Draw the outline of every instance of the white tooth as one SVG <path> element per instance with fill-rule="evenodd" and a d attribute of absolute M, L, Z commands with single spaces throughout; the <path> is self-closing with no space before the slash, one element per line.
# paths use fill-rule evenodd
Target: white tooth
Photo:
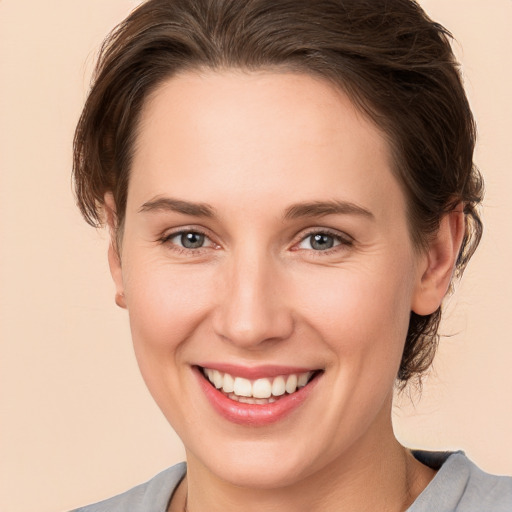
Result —
<path fill-rule="evenodd" d="M 209 380 L 213 383 L 213 370 L 205 367 L 204 372 Z"/>
<path fill-rule="evenodd" d="M 272 393 L 272 386 L 269 379 L 263 378 L 257 380 L 253 383 L 252 390 L 252 396 L 256 398 L 269 398 Z"/>
<path fill-rule="evenodd" d="M 287 379 L 286 382 L 286 392 L 290 394 L 296 391 L 297 387 L 297 375 L 293 374 L 290 374 Z"/>
<path fill-rule="evenodd" d="M 268 401 L 270 402 L 268 403 L 272 403 L 276 402 L 276 399 L 272 397 L 270 397 Z"/>
<path fill-rule="evenodd" d="M 280 396 L 284 394 L 286 390 L 285 387 L 285 380 L 283 376 L 279 376 L 275 378 L 274 378 L 271 391 L 273 396 Z"/>
<path fill-rule="evenodd" d="M 222 387 L 223 383 L 223 376 L 218 370 L 214 370 L 213 373 L 213 380 L 214 386 L 218 389 L 220 389 Z"/>
<path fill-rule="evenodd" d="M 226 373 L 224 376 L 222 388 L 224 392 L 228 393 L 232 393 L 234 390 L 234 380 L 232 376 L 230 374 Z"/>
<path fill-rule="evenodd" d="M 311 374 L 311 372 L 307 372 L 299 375 L 297 385 L 299 388 L 304 387 L 307 383 Z"/>
<path fill-rule="evenodd" d="M 244 378 L 236 377 L 234 381 L 234 393 L 239 396 L 249 397 L 252 396 L 252 386 L 250 381 Z"/>

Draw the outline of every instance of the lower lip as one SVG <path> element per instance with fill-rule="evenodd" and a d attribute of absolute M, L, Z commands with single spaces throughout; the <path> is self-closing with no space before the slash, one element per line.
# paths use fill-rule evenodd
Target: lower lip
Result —
<path fill-rule="evenodd" d="M 198 367 L 194 367 L 194 371 L 198 380 L 199 384 L 210 403 L 219 414 L 230 422 L 250 426 L 264 426 L 277 422 L 290 414 L 304 403 L 316 385 L 320 377 L 318 376 L 305 386 L 297 391 L 291 394 L 284 395 L 272 403 L 264 404 L 248 404 L 231 400 L 207 381 L 202 372 Z"/>

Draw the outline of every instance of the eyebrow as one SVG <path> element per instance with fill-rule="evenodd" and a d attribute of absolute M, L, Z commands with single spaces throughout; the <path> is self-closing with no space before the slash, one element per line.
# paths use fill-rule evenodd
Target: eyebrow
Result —
<path fill-rule="evenodd" d="M 292 220 L 301 218 L 316 217 L 320 217 L 329 215 L 344 214 L 359 215 L 374 220 L 374 216 L 369 210 L 354 203 L 336 200 L 324 201 L 303 202 L 294 204 L 287 208 L 283 216 L 284 220 Z M 191 216 L 211 218 L 215 217 L 215 208 L 206 203 L 198 203 L 166 197 L 159 197 L 146 202 L 140 207 L 139 212 L 154 212 L 169 211 Z"/>
<path fill-rule="evenodd" d="M 354 203 L 343 201 L 334 200 L 330 201 L 319 201 L 299 203 L 288 207 L 284 215 L 284 219 L 296 219 L 306 217 L 320 217 L 329 215 L 344 214 L 359 215 L 373 220 L 374 216 L 373 213 L 365 208 Z"/>
<path fill-rule="evenodd" d="M 179 213 L 186 215 L 198 217 L 214 217 L 215 213 L 215 209 L 211 206 L 205 203 L 198 203 L 181 200 L 165 197 L 160 197 L 146 202 L 140 207 L 139 212 L 156 212 L 167 211 Z"/>

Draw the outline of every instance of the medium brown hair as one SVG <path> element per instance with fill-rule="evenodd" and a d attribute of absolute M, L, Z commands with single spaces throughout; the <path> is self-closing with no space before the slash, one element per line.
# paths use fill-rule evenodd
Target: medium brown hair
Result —
<path fill-rule="evenodd" d="M 86 220 L 94 226 L 101 226 L 104 194 L 112 191 L 116 203 L 118 231 L 122 233 L 131 161 L 138 122 L 146 97 L 164 81 L 181 71 L 202 68 L 215 69 L 234 68 L 251 70 L 275 68 L 302 72 L 324 78 L 339 87 L 387 136 L 394 158 L 394 172 L 406 195 L 411 237 L 417 248 L 424 249 L 435 232 L 443 215 L 462 203 L 466 219 L 465 233 L 456 265 L 456 275 L 460 276 L 481 239 L 482 225 L 476 207 L 482 201 L 483 181 L 473 161 L 476 130 L 456 61 L 450 45 L 451 34 L 427 16 L 414 0 L 149 0 L 140 6 L 112 31 L 102 46 L 90 93 L 76 129 L 74 144 L 74 178 L 78 204 Z M 413 375 L 420 376 L 430 365 L 436 350 L 441 308 L 431 315 L 420 316 L 412 312 L 398 379 L 403 386 Z"/>

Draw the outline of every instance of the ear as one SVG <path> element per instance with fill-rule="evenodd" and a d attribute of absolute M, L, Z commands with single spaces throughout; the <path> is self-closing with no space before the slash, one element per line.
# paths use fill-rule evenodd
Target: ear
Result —
<path fill-rule="evenodd" d="M 465 219 L 461 204 L 456 209 L 444 215 L 440 222 L 438 231 L 430 242 L 419 272 L 419 280 L 413 297 L 412 310 L 419 315 L 424 316 L 435 312 L 441 304 L 443 299 L 448 291 L 463 238 L 465 229 Z"/>
<path fill-rule="evenodd" d="M 124 293 L 124 287 L 122 273 L 121 260 L 116 239 L 117 225 L 117 221 L 116 208 L 114 198 L 112 192 L 107 192 L 104 197 L 104 204 L 106 219 L 110 235 L 110 241 L 108 251 L 108 259 L 110 270 L 116 289 L 115 301 L 118 306 L 122 308 L 127 308 Z"/>

